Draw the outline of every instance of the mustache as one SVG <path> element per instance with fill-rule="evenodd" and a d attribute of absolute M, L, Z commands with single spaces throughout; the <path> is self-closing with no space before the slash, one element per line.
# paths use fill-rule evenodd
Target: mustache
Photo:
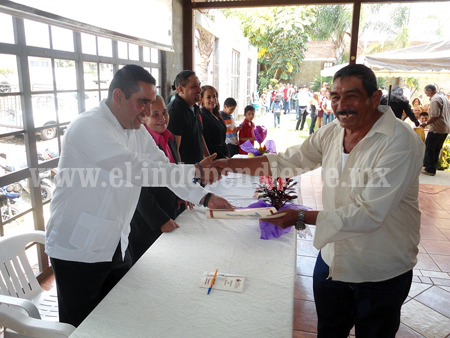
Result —
<path fill-rule="evenodd" d="M 353 110 L 342 110 L 337 112 L 336 111 L 335 116 L 343 115 L 347 115 L 351 114 L 356 115 L 357 113 L 357 111 Z"/>

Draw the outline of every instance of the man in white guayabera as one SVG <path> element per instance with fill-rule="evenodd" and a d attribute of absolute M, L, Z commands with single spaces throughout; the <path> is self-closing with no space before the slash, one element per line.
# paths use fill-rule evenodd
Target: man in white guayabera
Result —
<path fill-rule="evenodd" d="M 315 132 L 299 146 L 289 147 L 286 152 L 247 159 L 226 159 L 213 162 L 212 167 L 222 171 L 239 171 L 245 167 L 247 172 L 286 177 L 299 174 L 307 169 L 312 169 L 322 166 L 323 196 L 323 211 L 283 209 L 285 216 L 269 220 L 282 228 L 294 226 L 300 230 L 307 224 L 315 225 L 314 246 L 320 250 L 316 263 L 313 278 L 314 297 L 318 316 L 318 337 L 348 337 L 350 329 L 355 325 L 356 337 L 394 337 L 400 325 L 400 309 L 409 292 L 412 279 L 412 270 L 417 261 L 420 221 L 418 202 L 419 177 L 424 151 L 424 144 L 412 129 L 396 117 L 388 106 L 380 106 L 381 91 L 377 89 L 376 77 L 370 69 L 362 65 L 348 65 L 335 74 L 331 91 L 332 107 L 337 119 Z"/>
<path fill-rule="evenodd" d="M 50 258 L 55 275 L 58 294 L 60 321 L 78 326 L 131 267 L 131 259 L 127 248 L 131 220 L 136 207 L 142 186 L 166 186 L 182 199 L 213 208 L 232 208 L 225 199 L 211 194 L 198 184 L 193 183 L 193 177 L 199 179 L 203 172 L 202 167 L 210 164 L 215 154 L 194 165 L 178 165 L 171 163 L 155 143 L 142 124 L 142 118 L 150 115 L 152 105 L 156 96 L 156 82 L 152 75 L 140 66 L 128 65 L 116 72 L 109 88 L 108 97 L 95 108 L 85 112 L 72 121 L 66 132 L 58 168 L 57 184 L 51 206 L 51 216 L 47 226 L 46 251 Z"/>

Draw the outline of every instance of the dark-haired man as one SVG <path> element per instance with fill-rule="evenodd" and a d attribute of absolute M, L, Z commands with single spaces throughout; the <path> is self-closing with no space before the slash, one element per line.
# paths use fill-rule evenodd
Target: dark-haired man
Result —
<path fill-rule="evenodd" d="M 198 185 L 191 185 L 193 173 L 201 171 L 199 166 L 172 164 L 157 146 L 142 124 L 143 117 L 149 116 L 156 96 L 155 78 L 140 66 L 127 65 L 116 73 L 110 85 L 107 99 L 100 102 L 99 106 L 83 113 L 73 120 L 67 129 L 58 166 L 59 171 L 55 179 L 56 187 L 51 205 L 51 216 L 47 225 L 46 252 L 51 259 L 57 286 L 60 320 L 77 327 L 131 267 L 131 259 L 127 248 L 131 220 L 136 207 L 142 186 L 167 186 L 182 199 L 212 207 L 229 208 L 228 201 L 211 194 Z M 175 170 L 179 175 L 176 183 L 171 175 Z M 214 155 L 202 163 L 209 164 Z M 155 171 L 162 174 L 154 175 Z"/>
<path fill-rule="evenodd" d="M 400 325 L 400 309 L 408 294 L 412 279 L 412 270 L 417 262 L 418 245 L 420 237 L 420 212 L 418 206 L 419 177 L 424 147 L 423 143 L 409 126 L 396 118 L 388 106 L 379 106 L 381 95 L 374 73 L 364 65 L 350 65 L 338 71 L 334 76 L 331 97 L 333 110 L 336 114 L 336 120 L 319 129 L 300 145 L 288 148 L 285 153 L 272 154 L 248 159 L 226 159 L 213 162 L 212 167 L 221 170 L 239 171 L 243 168 L 254 174 L 270 174 L 274 177 L 291 177 L 322 165 L 323 197 L 323 211 L 284 209 L 284 216 L 269 221 L 283 228 L 294 226 L 302 230 L 307 223 L 316 225 L 314 245 L 320 252 L 316 262 L 313 278 L 314 295 L 318 319 L 318 337 L 348 337 L 350 330 L 354 325 L 357 337 L 394 337 Z"/>
<path fill-rule="evenodd" d="M 423 163 L 424 168 L 421 172 L 426 175 L 435 176 L 438 165 L 440 151 L 450 130 L 450 107 L 449 102 L 445 95 L 437 91 L 437 87 L 431 84 L 426 86 L 424 90 L 426 95 L 430 98 L 429 117 L 428 121 L 421 124 L 422 127 L 430 126 L 426 139 L 426 148 Z"/>
<path fill-rule="evenodd" d="M 174 134 L 177 145 L 180 162 L 189 164 L 193 164 L 202 160 L 205 156 L 209 156 L 209 152 L 203 137 L 203 127 L 199 108 L 197 104 L 200 100 L 201 88 L 201 84 L 194 71 L 188 70 L 184 70 L 176 76 L 172 89 L 178 91 L 175 95 L 175 99 L 168 104 L 167 109 L 170 116 L 168 130 Z"/>

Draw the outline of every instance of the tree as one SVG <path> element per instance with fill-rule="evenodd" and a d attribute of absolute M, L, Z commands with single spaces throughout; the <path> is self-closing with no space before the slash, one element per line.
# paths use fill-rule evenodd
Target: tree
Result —
<path fill-rule="evenodd" d="M 200 64 L 201 72 L 199 77 L 202 83 L 208 83 L 208 69 L 210 61 L 210 56 L 214 49 L 214 36 L 204 30 L 197 27 L 198 36 L 196 36 L 196 44 L 195 46 L 200 55 L 201 59 Z"/>
<path fill-rule="evenodd" d="M 315 20 L 314 16 L 313 7 L 307 6 L 297 6 L 293 7 L 274 7 L 246 9 L 245 11 L 239 10 L 228 10 L 224 11 L 225 15 L 239 17 L 243 33 L 249 40 L 251 44 L 258 48 L 258 62 L 262 71 L 258 74 L 260 89 L 268 84 L 271 79 L 281 79 L 286 80 L 299 72 L 300 65 L 304 57 L 304 53 L 309 34 L 310 27 Z"/>
<path fill-rule="evenodd" d="M 352 16 L 351 5 L 322 5 L 315 7 L 315 11 L 316 20 L 312 28 L 311 38 L 314 40 L 323 41 L 332 40 L 334 45 L 336 59 L 338 64 L 342 63 L 349 60 L 344 60 L 345 44 L 345 37 L 351 38 L 351 20 Z"/>

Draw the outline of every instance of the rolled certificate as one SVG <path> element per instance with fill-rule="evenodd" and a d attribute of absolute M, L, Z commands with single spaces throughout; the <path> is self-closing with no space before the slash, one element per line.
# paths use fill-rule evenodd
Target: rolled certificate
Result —
<path fill-rule="evenodd" d="M 238 209 L 231 210 L 213 209 L 206 209 L 206 218 L 209 219 L 215 218 L 220 219 L 225 219 L 254 218 L 256 219 L 269 217 L 277 212 L 276 208 L 272 207 L 266 207 L 262 208 L 258 208 Z"/>

